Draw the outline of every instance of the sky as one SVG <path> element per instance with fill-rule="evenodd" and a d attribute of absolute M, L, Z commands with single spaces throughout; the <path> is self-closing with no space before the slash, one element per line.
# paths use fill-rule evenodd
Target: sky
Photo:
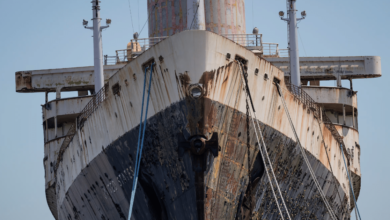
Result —
<path fill-rule="evenodd" d="M 82 19 L 90 20 L 92 16 L 90 0 L 67 1 L 51 0 L 0 0 L 0 120 L 0 220 L 27 219 L 54 220 L 46 203 L 43 162 L 44 152 L 41 105 L 46 100 L 43 93 L 20 94 L 15 92 L 15 71 L 85 66 L 93 65 L 92 31 L 83 29 Z M 362 187 L 358 203 L 362 219 L 385 219 L 389 216 L 387 208 L 389 194 L 390 176 L 385 174 L 390 170 L 389 158 L 390 150 L 388 138 L 390 121 L 388 115 L 389 103 L 385 91 L 390 81 L 388 73 L 390 69 L 389 16 L 390 1 L 380 0 L 297 0 L 298 11 L 306 10 L 307 18 L 299 23 L 299 36 L 300 56 L 380 56 L 382 60 L 382 78 L 353 80 L 354 90 L 358 91 L 359 115 L 358 114 L 361 154 Z M 147 19 L 146 1 L 138 0 L 101 0 L 101 15 L 103 19 L 112 18 L 112 26 L 103 32 L 103 54 L 114 55 L 116 50 L 125 48 L 135 31 L 140 32 Z M 279 19 L 278 12 L 286 9 L 286 0 L 246 0 L 246 22 L 247 34 L 256 26 L 263 35 L 263 41 L 279 43 L 280 48 L 287 48 L 287 24 Z M 147 24 L 139 36 L 147 37 Z M 73 92 L 62 97 L 75 96 Z M 330 81 L 326 84 L 333 86 L 334 82 Z M 54 93 L 48 97 L 54 99 Z"/>

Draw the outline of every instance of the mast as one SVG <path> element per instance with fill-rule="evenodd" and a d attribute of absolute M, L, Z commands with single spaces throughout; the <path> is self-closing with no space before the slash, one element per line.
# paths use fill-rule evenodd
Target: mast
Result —
<path fill-rule="evenodd" d="M 83 20 L 83 24 L 86 29 L 89 29 L 93 30 L 93 35 L 94 57 L 94 73 L 95 89 L 95 93 L 96 93 L 103 87 L 104 83 L 104 75 L 103 62 L 102 41 L 102 37 L 101 33 L 103 29 L 108 28 L 112 20 L 108 19 L 106 21 L 107 26 L 101 26 L 100 9 L 100 1 L 98 0 L 94 0 L 92 1 L 93 21 L 93 27 L 87 27 L 88 21 Z"/>
<path fill-rule="evenodd" d="M 301 12 L 302 18 L 297 18 L 296 13 L 296 0 L 287 0 L 288 2 L 288 17 L 284 19 L 284 12 L 279 12 L 281 19 L 287 21 L 288 25 L 289 33 L 289 45 L 290 67 L 290 71 L 291 83 L 296 86 L 300 87 L 301 85 L 300 77 L 299 56 L 298 42 L 297 31 L 297 21 L 299 21 L 305 18 L 306 14 L 305 10 Z"/>

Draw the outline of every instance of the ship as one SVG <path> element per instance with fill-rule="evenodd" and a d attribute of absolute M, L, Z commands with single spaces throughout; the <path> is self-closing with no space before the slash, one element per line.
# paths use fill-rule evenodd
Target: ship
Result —
<path fill-rule="evenodd" d="M 43 159 L 47 205 L 56 220 L 161 219 L 191 219 L 195 220 L 230 219 L 350 219 L 360 193 L 361 181 L 357 94 L 353 89 L 353 79 L 381 77 L 381 59 L 375 56 L 327 57 L 299 57 L 296 33 L 297 21 L 305 18 L 306 12 L 301 12 L 302 18 L 297 18 L 296 0 L 287 0 L 287 14 L 279 13 L 280 18 L 288 23 L 289 31 L 289 48 L 281 49 L 277 43 L 264 43 L 256 27 L 251 34 L 246 34 L 244 0 L 233 0 L 226 2 L 221 0 L 199 1 L 193 0 L 147 1 L 149 38 L 140 39 L 137 32 L 125 49 L 115 51 L 115 56 L 103 55 L 101 30 L 110 26 L 112 20 L 106 19 L 107 26 L 100 25 L 100 1 L 93 0 L 93 26 L 89 28 L 87 20 L 82 25 L 94 32 L 94 66 L 22 71 L 15 72 L 16 93 L 45 92 L 45 101 L 42 105 L 42 122 L 45 154 Z M 76 91 L 77 97 L 61 98 L 61 92 Z M 337 87 L 320 86 L 326 80 L 336 80 Z M 350 88 L 342 87 L 341 80 L 350 80 Z M 48 100 L 48 93 L 56 93 L 56 99 Z"/>

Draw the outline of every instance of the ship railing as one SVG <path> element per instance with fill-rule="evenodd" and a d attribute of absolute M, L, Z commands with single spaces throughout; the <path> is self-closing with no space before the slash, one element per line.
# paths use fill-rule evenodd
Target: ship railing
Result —
<path fill-rule="evenodd" d="M 263 43 L 263 56 L 270 57 L 278 57 L 280 56 L 280 52 L 279 45 L 278 43 Z"/>
<path fill-rule="evenodd" d="M 73 123 L 69 129 L 67 134 L 60 148 L 55 166 L 55 171 L 57 170 L 60 162 L 63 158 L 63 156 L 65 152 L 76 133 L 76 130 L 82 128 L 82 127 L 87 119 L 99 106 L 105 99 L 107 97 L 108 87 L 108 83 L 106 83 L 104 87 L 96 93 L 93 97 L 84 108 L 79 115 L 76 120 L 76 123 Z"/>
<path fill-rule="evenodd" d="M 294 97 L 295 98 L 299 100 L 302 104 L 312 112 L 313 112 L 314 116 L 322 121 L 327 129 L 331 132 L 332 136 L 341 144 L 344 146 L 343 137 L 341 136 L 332 122 L 325 113 L 324 109 L 319 106 L 302 88 L 289 83 L 286 83 L 286 85 L 287 89 L 291 92 Z"/>
<path fill-rule="evenodd" d="M 278 53 L 279 57 L 289 57 L 289 49 L 278 49 Z"/>
<path fill-rule="evenodd" d="M 115 65 L 119 62 L 117 62 L 118 58 L 118 56 L 112 56 L 104 55 L 104 65 Z M 126 61 L 127 63 L 127 58 Z"/>
<path fill-rule="evenodd" d="M 164 36 L 162 37 L 141 38 L 139 39 L 132 39 L 128 45 L 127 49 L 116 50 L 116 54 L 115 56 L 111 56 L 105 55 L 104 58 L 104 65 L 112 65 L 124 63 L 131 61 L 131 59 L 139 55 L 147 50 L 151 47 L 165 39 L 169 37 L 168 36 Z"/>
<path fill-rule="evenodd" d="M 79 116 L 77 118 L 77 123 L 79 130 L 84 124 L 84 123 L 87 119 L 100 105 L 106 98 L 108 94 L 108 83 L 106 83 L 104 87 L 97 92 L 94 96 L 88 103 L 81 112 Z"/>
<path fill-rule="evenodd" d="M 262 51 L 262 34 L 223 34 L 221 35 L 233 41 L 238 44 L 247 48 L 251 50 L 257 50 Z"/>
<path fill-rule="evenodd" d="M 165 39 L 169 37 L 167 36 L 164 36 L 160 37 L 154 37 L 148 38 L 134 39 L 130 41 L 131 45 L 132 52 L 135 53 L 141 53 L 145 51 L 150 48 L 150 47 L 155 45 Z"/>
<path fill-rule="evenodd" d="M 262 43 L 262 34 L 223 34 L 223 36 L 243 46 L 252 51 L 257 51 L 265 56 L 269 57 L 273 57 L 288 56 L 288 49 L 279 49 L 279 44 L 275 43 Z M 104 65 L 112 65 L 126 63 L 130 61 L 135 57 L 139 55 L 149 49 L 149 48 L 167 38 L 169 36 L 165 36 L 161 37 L 144 38 L 136 39 L 132 39 L 128 45 L 127 49 L 115 50 L 115 56 L 104 55 Z"/>
<path fill-rule="evenodd" d="M 105 55 L 104 58 L 104 65 L 114 65 L 123 63 L 124 64 L 128 62 L 131 58 L 127 56 L 131 56 L 132 52 L 132 49 L 123 49 L 121 50 L 117 50 L 115 51 L 116 55 L 115 56 L 111 56 Z"/>
<path fill-rule="evenodd" d="M 263 55 L 267 57 L 288 57 L 289 55 L 289 50 L 287 49 L 280 49 L 278 43 L 263 43 Z"/>

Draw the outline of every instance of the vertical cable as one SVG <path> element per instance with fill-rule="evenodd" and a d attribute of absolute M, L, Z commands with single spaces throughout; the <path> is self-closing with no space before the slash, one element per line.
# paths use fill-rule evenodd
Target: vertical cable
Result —
<path fill-rule="evenodd" d="M 147 100 L 145 116 L 143 123 L 142 122 L 144 99 L 146 84 L 146 76 L 147 68 L 145 68 L 144 88 L 143 89 L 143 98 L 142 105 L 141 114 L 139 135 L 137 149 L 136 164 L 134 172 L 133 185 L 131 197 L 130 202 L 129 212 L 128 219 L 129 220 L 131 219 L 132 212 L 136 190 L 137 187 L 139 170 L 142 156 L 142 152 L 144 141 L 145 136 L 146 124 L 148 109 L 149 104 L 150 92 L 152 77 L 153 68 L 153 64 L 152 63 L 151 67 L 149 83 Z M 142 137 L 141 134 L 141 127 L 142 129 Z M 140 144 L 141 141 L 141 146 Z"/>
<path fill-rule="evenodd" d="M 308 168 L 310 174 L 325 205 L 331 218 L 334 220 L 338 219 L 337 218 L 332 208 L 328 202 L 324 193 L 320 185 L 309 161 L 305 152 L 305 150 L 301 144 L 293 123 L 286 104 L 282 90 L 279 85 L 280 84 L 276 83 L 276 86 L 279 92 L 283 106 L 284 106 L 285 112 L 292 130 L 296 140 L 298 146 L 301 152 L 303 158 Z M 298 90 L 300 94 L 302 92 Z"/>
<path fill-rule="evenodd" d="M 353 188 L 352 183 L 348 169 L 345 158 L 344 153 L 342 148 L 343 146 L 344 145 L 340 144 L 340 147 L 342 154 L 346 171 L 348 175 L 349 182 L 353 197 L 355 205 L 355 209 L 356 209 L 360 220 L 361 220 L 361 218 L 359 210 L 357 204 L 356 199 Z"/>
<path fill-rule="evenodd" d="M 249 112 L 249 103 L 247 99 L 246 102 L 246 117 L 247 135 L 247 143 L 248 161 L 248 194 L 249 204 L 250 216 L 252 213 L 252 205 L 251 194 L 252 189 L 251 188 L 252 186 L 251 181 L 252 183 L 251 176 L 251 169 L 250 152 L 250 134 Z"/>
<path fill-rule="evenodd" d="M 242 65 L 239 61 L 238 63 L 239 65 L 240 75 L 242 79 L 243 85 L 245 89 L 246 99 L 247 101 L 250 100 L 252 104 L 252 109 L 253 113 L 249 112 L 252 116 L 252 123 L 255 130 L 255 135 L 259 144 L 258 143 L 259 152 L 263 160 L 264 165 L 265 169 L 270 185 L 276 203 L 282 220 L 284 220 L 284 217 L 280 207 L 280 205 L 273 186 L 272 180 L 269 173 L 267 165 L 265 161 L 266 161 L 262 153 L 261 146 L 263 147 L 266 156 L 269 164 L 269 168 L 276 184 L 277 189 L 283 204 L 288 217 L 288 219 L 292 219 L 290 216 L 289 212 L 286 205 L 282 194 L 280 190 L 278 182 L 274 173 L 274 172 L 271 161 L 269 157 L 261 130 L 260 126 L 258 123 L 254 108 L 253 103 L 251 100 L 251 97 L 249 88 L 247 80 L 245 77 Z M 259 137 L 257 133 L 258 131 L 262 142 L 260 143 Z M 255 120 L 256 120 L 257 126 L 257 128 L 255 124 Z"/>
<path fill-rule="evenodd" d="M 139 0 L 137 0 L 137 7 L 138 21 L 138 28 L 140 31 L 140 25 L 139 12 Z"/>
<path fill-rule="evenodd" d="M 135 28 L 134 30 L 132 15 L 131 11 L 131 7 L 130 0 L 128 0 L 129 7 L 130 17 L 131 22 L 132 26 L 132 30 L 134 33 Z"/>

